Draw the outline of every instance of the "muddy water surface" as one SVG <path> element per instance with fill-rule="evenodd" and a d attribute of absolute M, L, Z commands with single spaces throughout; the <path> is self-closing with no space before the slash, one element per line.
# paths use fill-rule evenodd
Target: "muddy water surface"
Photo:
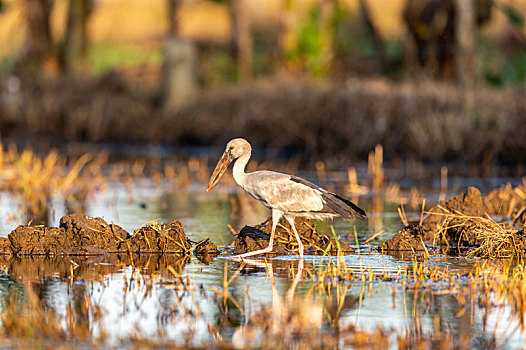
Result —
<path fill-rule="evenodd" d="M 221 337 L 243 346 L 240 327 L 258 314 L 262 305 L 271 305 L 277 300 L 265 267 L 247 266 L 227 287 L 232 298 L 225 300 L 223 292 L 225 270 L 230 278 L 241 265 L 223 258 L 231 254 L 232 248 L 225 247 L 234 240 L 228 225 L 237 230 L 246 224 L 251 225 L 264 221 L 269 213 L 249 198 L 230 190 L 206 193 L 203 186 L 189 186 L 179 192 L 169 185 L 155 184 L 146 180 L 137 182 L 133 188 L 112 183 L 106 192 L 96 194 L 80 207 L 73 208 L 60 198 L 53 199 L 48 225 L 57 226 L 60 218 L 74 210 L 80 210 L 90 216 L 98 216 L 121 226 L 129 232 L 151 221 L 164 222 L 181 221 L 190 240 L 196 242 L 208 237 L 225 251 L 223 255 L 208 262 L 172 255 L 139 255 L 115 254 L 95 257 L 39 258 L 0 257 L 0 299 L 5 301 L 13 290 L 25 296 L 31 288 L 46 307 L 54 309 L 58 317 L 65 320 L 70 308 L 86 297 L 98 308 L 89 310 L 89 330 L 94 335 L 107 334 L 108 342 L 116 344 L 134 339 L 169 340 L 181 344 L 207 345 Z M 392 344 L 396 344 L 396 334 L 415 327 L 424 333 L 432 334 L 438 330 L 451 330 L 460 337 L 466 337 L 472 345 L 491 343 L 491 333 L 496 332 L 499 347 L 520 348 L 524 340 L 520 328 L 507 309 L 492 313 L 468 303 L 466 312 L 459 313 L 462 302 L 455 293 L 440 293 L 406 291 L 398 285 L 387 281 L 368 283 L 356 282 L 333 288 L 332 294 L 319 296 L 308 279 L 294 289 L 296 297 L 317 296 L 310 302 L 321 310 L 320 326 L 330 333 L 334 330 L 334 320 L 338 318 L 339 328 L 351 325 L 370 331 L 381 328 L 391 335 Z M 395 273 L 400 269 L 413 264 L 410 260 L 371 252 L 363 242 L 380 228 L 386 231 L 370 243 L 373 247 L 396 233 L 402 226 L 394 205 L 383 203 L 381 212 L 372 211 L 374 198 L 361 198 L 359 204 L 369 212 L 369 221 L 352 223 L 342 220 L 334 220 L 334 228 L 344 241 L 361 252 L 344 257 L 346 266 L 357 271 L 364 267 L 379 274 L 383 272 Z M 277 291 L 282 297 L 291 289 L 292 273 L 297 266 L 297 257 L 280 255 L 271 261 Z M 17 212 L 16 199 L 5 193 L 0 196 L 0 231 L 4 236 L 28 218 Z M 466 276 L 473 268 L 473 260 L 432 255 L 429 264 L 447 268 Z M 315 269 L 328 263 L 329 257 L 307 256 L 306 265 Z M 320 230 L 330 233 L 330 224 L 320 224 Z M 438 291 L 447 289 L 447 285 L 438 285 L 431 288 Z M 356 235 L 362 244 L 356 245 Z"/>

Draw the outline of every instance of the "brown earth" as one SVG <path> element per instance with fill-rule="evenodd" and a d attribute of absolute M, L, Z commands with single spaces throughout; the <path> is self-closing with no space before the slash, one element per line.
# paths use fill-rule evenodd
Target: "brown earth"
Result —
<path fill-rule="evenodd" d="M 59 227 L 64 229 L 71 237 L 74 241 L 74 247 L 79 247 L 86 248 L 86 250 L 106 252 L 115 252 L 120 250 L 121 243 L 125 240 L 129 238 L 129 234 L 121 227 L 112 223 L 109 224 L 101 218 L 93 218 L 80 214 L 72 214 L 61 218 Z"/>
<path fill-rule="evenodd" d="M 380 248 L 383 251 L 425 251 L 424 242 L 424 233 L 421 225 L 410 225 L 405 227 L 401 230 L 394 237 L 387 241 L 383 242 Z"/>
<path fill-rule="evenodd" d="M 337 255 L 340 249 L 343 254 L 350 254 L 354 252 L 353 248 L 342 242 L 337 243 L 335 239 L 326 235 L 319 234 L 316 230 L 316 224 L 308 219 L 296 218 L 295 222 L 295 226 L 305 247 L 305 253 L 313 255 L 321 255 L 326 252 L 332 255 Z M 272 221 L 270 219 L 265 222 L 255 227 L 247 226 L 243 227 L 233 242 L 235 254 L 240 254 L 260 249 L 266 248 L 269 243 L 270 234 L 272 227 Z M 272 254 L 286 254 L 290 252 L 298 252 L 297 243 L 293 232 L 289 224 L 284 220 L 277 225 Z"/>
<path fill-rule="evenodd" d="M 182 224 L 178 221 L 162 224 L 150 224 L 138 229 L 131 235 L 121 227 L 113 223 L 109 224 L 101 218 L 93 218 L 78 214 L 73 214 L 61 218 L 59 227 L 20 225 L 6 237 L 0 238 L 0 254 L 21 256 L 26 255 L 36 256 L 40 255 L 51 256 L 79 256 L 100 255 L 110 253 L 122 253 L 126 254 L 139 253 L 169 253 L 187 255 L 191 254 L 191 244 L 184 231 Z M 217 255 L 217 249 L 209 240 L 204 250 L 212 257 Z M 204 249 L 200 245 L 198 249 Z"/>
<path fill-rule="evenodd" d="M 124 244 L 129 251 L 138 253 L 143 252 L 153 253 L 172 252 L 184 253 L 187 254 L 191 248 L 191 244 L 189 240 L 186 236 L 182 225 L 180 222 L 176 221 L 165 224 L 151 224 L 135 230 L 134 234 L 127 240 L 121 244 L 121 248 Z"/>
<path fill-rule="evenodd" d="M 406 226 L 392 238 L 381 245 L 379 250 L 386 251 L 421 251 L 425 249 L 422 242 L 426 243 L 430 248 L 443 247 L 448 248 L 450 253 L 459 254 L 471 252 L 478 256 L 487 257 L 497 257 L 526 256 L 526 237 L 524 233 L 524 225 L 526 206 L 526 184 L 514 188 L 508 184 L 482 196 L 477 188 L 469 187 L 467 191 L 447 201 L 443 201 L 428 211 L 426 216 L 422 223 Z"/>
<path fill-rule="evenodd" d="M 0 237 L 0 256 L 3 255 L 12 255 L 13 251 L 12 253 L 11 243 L 7 237 Z"/>
<path fill-rule="evenodd" d="M 204 264 L 208 264 L 212 262 L 215 257 L 220 254 L 220 253 L 216 246 L 207 238 L 202 240 L 195 245 L 193 250 L 194 254 L 200 262 Z"/>

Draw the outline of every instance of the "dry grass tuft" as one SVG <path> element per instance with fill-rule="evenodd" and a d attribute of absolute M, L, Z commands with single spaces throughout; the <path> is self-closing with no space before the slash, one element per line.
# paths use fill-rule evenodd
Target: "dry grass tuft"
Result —
<path fill-rule="evenodd" d="M 442 215 L 443 219 L 439 223 L 436 228 L 436 235 L 440 237 L 442 242 L 456 242 L 456 247 L 449 247 L 458 250 L 459 253 L 468 246 L 476 246 L 477 248 L 469 253 L 468 256 L 473 255 L 488 259 L 498 259 L 520 257 L 526 255 L 526 241 L 522 231 L 514 230 L 509 223 L 499 223 L 486 214 L 486 217 L 476 216 L 470 216 L 454 210 L 450 211 L 442 207 L 445 213 L 433 213 L 433 215 Z"/>
<path fill-rule="evenodd" d="M 86 193 L 95 188 L 98 183 L 94 177 L 90 176 L 82 177 L 81 172 L 93 158 L 90 154 L 84 154 L 75 160 L 69 161 L 56 150 L 52 150 L 43 157 L 39 156 L 29 149 L 20 152 L 13 146 L 5 148 L 0 144 L 0 190 L 7 191 L 21 197 L 22 204 L 30 215 L 39 218 L 44 216 L 48 208 L 48 201 L 55 196 L 66 195 L 73 196 L 80 193 Z"/>

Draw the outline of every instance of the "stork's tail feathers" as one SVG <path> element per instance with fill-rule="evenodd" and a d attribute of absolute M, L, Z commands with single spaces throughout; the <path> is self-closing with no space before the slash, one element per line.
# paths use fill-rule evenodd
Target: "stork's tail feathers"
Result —
<path fill-rule="evenodd" d="M 323 193 L 323 198 L 331 209 L 338 214 L 347 219 L 352 219 L 356 217 L 365 220 L 367 216 L 366 212 L 362 209 L 352 202 L 336 194 L 329 192 Z"/>

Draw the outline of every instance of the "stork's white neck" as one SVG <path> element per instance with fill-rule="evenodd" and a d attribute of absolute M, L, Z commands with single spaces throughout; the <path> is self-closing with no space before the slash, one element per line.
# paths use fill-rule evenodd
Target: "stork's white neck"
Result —
<path fill-rule="evenodd" d="M 244 188 L 244 185 L 246 177 L 245 169 L 251 155 L 250 156 L 250 153 L 242 156 L 235 160 L 233 167 L 233 177 L 237 184 Z"/>

